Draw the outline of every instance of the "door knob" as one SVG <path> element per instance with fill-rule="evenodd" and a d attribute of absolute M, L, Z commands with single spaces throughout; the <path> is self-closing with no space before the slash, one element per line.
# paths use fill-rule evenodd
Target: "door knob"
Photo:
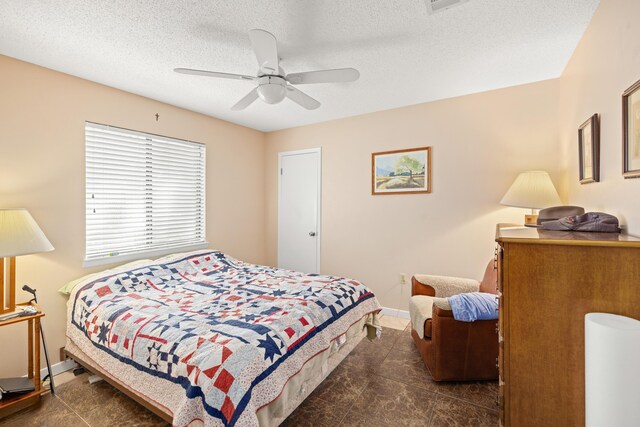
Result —
<path fill-rule="evenodd" d="M 312 231 L 313 232 L 309 232 L 309 236 L 313 237 L 316 236 L 316 233 Z"/>

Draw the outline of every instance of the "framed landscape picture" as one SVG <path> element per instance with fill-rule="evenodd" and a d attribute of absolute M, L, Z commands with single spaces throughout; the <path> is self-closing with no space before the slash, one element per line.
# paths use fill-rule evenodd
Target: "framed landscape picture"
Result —
<path fill-rule="evenodd" d="M 579 179 L 581 184 L 590 183 L 599 181 L 599 150 L 599 119 L 598 114 L 594 114 L 578 128 L 579 156 Z"/>
<path fill-rule="evenodd" d="M 640 81 L 638 81 L 623 93 L 623 155 L 623 176 L 626 178 L 640 178 Z"/>
<path fill-rule="evenodd" d="M 422 147 L 409 149 L 372 153 L 372 195 L 431 193 L 431 147 Z"/>

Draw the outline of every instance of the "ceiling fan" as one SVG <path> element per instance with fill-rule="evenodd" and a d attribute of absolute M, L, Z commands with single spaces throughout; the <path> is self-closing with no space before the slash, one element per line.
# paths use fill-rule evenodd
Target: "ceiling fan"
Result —
<path fill-rule="evenodd" d="M 256 77 L 252 76 L 175 67 L 174 71 L 178 73 L 211 77 L 254 81 L 257 85 L 255 88 L 230 108 L 235 111 L 242 110 L 246 108 L 259 98 L 269 104 L 276 104 L 280 102 L 286 97 L 303 107 L 309 110 L 317 109 L 321 104 L 316 100 L 298 89 L 292 85 L 321 83 L 350 82 L 357 80 L 361 74 L 356 69 L 352 68 L 335 69 L 286 74 L 280 66 L 276 39 L 274 35 L 264 30 L 254 29 L 249 31 L 252 46 L 258 61 L 259 69 Z"/>

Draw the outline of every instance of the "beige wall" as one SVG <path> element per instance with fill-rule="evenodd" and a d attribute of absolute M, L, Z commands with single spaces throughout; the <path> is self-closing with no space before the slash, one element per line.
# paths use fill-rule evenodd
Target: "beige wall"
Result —
<path fill-rule="evenodd" d="M 269 263 L 277 263 L 277 152 L 322 146 L 322 234 L 321 273 L 355 278 L 363 281 L 373 289 L 383 306 L 407 310 L 410 286 L 399 286 L 399 274 L 420 272 L 480 278 L 487 261 L 493 256 L 495 223 L 500 222 L 521 222 L 525 210 L 501 207 L 499 201 L 520 171 L 541 169 L 548 170 L 554 179 L 558 178 L 559 153 L 557 133 L 557 98 L 558 84 L 555 80 L 429 103 L 281 131 L 267 134 L 265 179 L 266 187 L 266 236 Z M 371 153 L 419 146 L 433 146 L 433 193 L 428 195 L 396 195 L 374 196 L 370 195 Z"/>
<path fill-rule="evenodd" d="M 64 344 L 65 299 L 55 291 L 65 281 L 90 272 L 81 267 L 84 250 L 84 120 L 88 120 L 207 143 L 208 153 L 208 239 L 212 246 L 250 262 L 277 264 L 277 152 L 314 147 L 323 149 L 322 273 L 358 278 L 370 286 L 385 307 L 406 309 L 410 288 L 399 284 L 399 274 L 420 272 L 479 277 L 487 260 L 492 256 L 494 228 L 496 222 L 521 222 L 523 210 L 499 206 L 499 201 L 519 171 L 538 169 L 549 170 L 565 201 L 617 214 L 633 234 L 640 234 L 640 180 L 624 180 L 621 176 L 621 93 L 640 77 L 640 30 L 633 18 L 640 15 L 640 2 L 633 0 L 607 0 L 602 3 L 560 79 L 381 112 L 265 134 L 2 56 L 0 60 L 0 207 L 28 207 L 56 248 L 56 252 L 19 258 L 17 281 L 37 287 L 46 313 L 45 328 L 55 362 L 58 348 Z M 433 149 L 433 194 L 370 196 L 371 152 L 432 145 Z M 601 183 L 580 186 L 578 177 L 576 128 L 594 112 L 602 114 Z M 23 326 L 0 329 L 0 347 L 12 350 L 0 352 L 0 376 L 23 374 L 24 350 Z M 236 176 L 236 161 L 244 164 L 242 177 Z"/>
<path fill-rule="evenodd" d="M 54 252 L 18 258 L 18 288 L 26 282 L 37 289 L 46 316 L 44 320 L 46 334 L 53 361 L 58 362 L 58 349 L 64 345 L 66 298 L 55 291 L 65 282 L 93 271 L 82 268 L 84 252 L 84 124 L 85 120 L 206 143 L 207 147 L 207 237 L 211 246 L 248 261 L 260 263 L 265 262 L 264 223 L 264 134 L 256 131 L 9 58 L 0 55 L 0 207 L 27 207 L 56 248 Z M 21 325 L 0 328 L 0 376 L 21 375 L 26 371 L 25 357 L 26 341 L 25 327 Z M 26 300 L 27 294 L 19 291 L 20 300 Z M 238 173 L 237 165 L 242 165 L 242 173 Z M 158 122 L 154 117 L 157 112 L 161 116 Z"/>
<path fill-rule="evenodd" d="M 603 0 L 596 12 L 591 23 L 568 64 L 560 80 L 560 104 L 561 120 L 560 135 L 564 150 L 564 170 L 563 183 L 568 194 L 570 203 L 584 206 L 587 210 L 608 212 L 618 216 L 632 234 L 640 235 L 640 179 L 622 179 L 622 129 L 621 94 L 640 78 L 640 28 L 637 24 L 637 18 L 640 14 L 640 2 L 636 0 Z M 578 161 L 577 128 L 588 118 L 595 113 L 601 114 L 601 182 L 581 185 L 578 180 Z"/>

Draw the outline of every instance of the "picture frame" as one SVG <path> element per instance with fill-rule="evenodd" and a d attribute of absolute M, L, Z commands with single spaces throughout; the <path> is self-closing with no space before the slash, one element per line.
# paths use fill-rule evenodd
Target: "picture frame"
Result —
<path fill-rule="evenodd" d="M 579 169 L 579 182 L 582 184 L 597 182 L 600 180 L 599 174 L 600 164 L 600 141 L 599 117 L 597 113 L 584 122 L 578 129 Z"/>
<path fill-rule="evenodd" d="M 630 178 L 640 178 L 640 79 L 626 90 L 622 96 L 623 142 L 623 175 L 625 179 Z"/>
<path fill-rule="evenodd" d="M 372 153 L 371 195 L 407 194 L 426 194 L 431 193 L 431 147 L 414 148 Z"/>

